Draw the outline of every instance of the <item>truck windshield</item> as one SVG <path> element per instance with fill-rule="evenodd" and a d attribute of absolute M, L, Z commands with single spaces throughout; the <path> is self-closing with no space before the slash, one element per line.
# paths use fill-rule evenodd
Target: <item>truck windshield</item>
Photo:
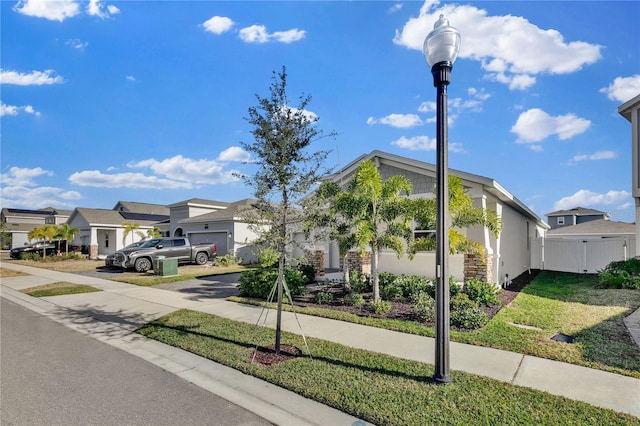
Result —
<path fill-rule="evenodd" d="M 152 239 L 143 243 L 140 247 L 141 248 L 150 248 L 154 247 L 159 243 L 161 242 L 161 239 Z"/>

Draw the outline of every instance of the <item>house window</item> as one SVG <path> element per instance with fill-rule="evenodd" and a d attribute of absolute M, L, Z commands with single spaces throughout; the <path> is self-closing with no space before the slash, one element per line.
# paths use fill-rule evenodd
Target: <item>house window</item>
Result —
<path fill-rule="evenodd" d="M 557 220 L 557 225 L 564 225 L 565 223 L 565 218 L 563 217 L 558 217 Z"/>
<path fill-rule="evenodd" d="M 205 224 L 204 227 L 205 231 L 207 229 L 209 229 L 209 225 L 207 224 Z"/>
<path fill-rule="evenodd" d="M 109 233 L 107 232 L 105 232 L 105 248 L 108 248 L 109 246 Z"/>

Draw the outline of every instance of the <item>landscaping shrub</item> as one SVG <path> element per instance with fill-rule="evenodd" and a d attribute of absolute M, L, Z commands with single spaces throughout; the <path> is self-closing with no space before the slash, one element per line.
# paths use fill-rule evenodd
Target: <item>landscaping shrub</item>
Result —
<path fill-rule="evenodd" d="M 237 257 L 232 254 L 227 254 L 223 256 L 219 256 L 215 258 L 215 263 L 220 266 L 225 267 L 233 265 L 237 265 L 242 263 L 242 259 Z"/>
<path fill-rule="evenodd" d="M 41 260 L 42 258 L 42 256 L 38 253 L 34 252 L 32 253 L 25 253 L 20 255 L 20 259 L 23 260 L 35 260 L 33 261 Z"/>
<path fill-rule="evenodd" d="M 451 312 L 450 317 L 451 325 L 459 328 L 468 329 L 475 329 L 483 327 L 489 320 L 488 315 L 483 311 L 480 308 L 472 308 Z"/>
<path fill-rule="evenodd" d="M 359 307 L 363 306 L 365 302 L 363 297 L 361 294 L 355 293 L 351 293 L 344 296 L 343 301 L 344 304 L 350 306 Z"/>
<path fill-rule="evenodd" d="M 409 300 L 413 300 L 415 296 L 425 292 L 435 294 L 435 290 L 434 283 L 423 276 L 413 275 L 401 275 L 396 281 L 398 286 L 402 289 L 403 297 Z"/>
<path fill-rule="evenodd" d="M 259 269 L 252 269 L 243 271 L 240 276 L 239 281 L 239 290 L 241 296 L 267 300 L 269 295 L 277 280 L 278 272 L 278 268 L 263 268 Z M 301 271 L 290 268 L 285 268 L 285 281 L 292 295 L 296 295 L 303 294 L 307 283 L 306 278 Z"/>
<path fill-rule="evenodd" d="M 353 292 L 358 293 L 370 292 L 372 289 L 370 281 L 370 277 L 366 274 L 354 270 L 350 270 L 349 275 L 351 288 Z"/>
<path fill-rule="evenodd" d="M 372 308 L 374 313 L 380 315 L 384 315 L 391 311 L 393 307 L 391 303 L 387 301 L 382 300 L 376 303 L 372 303 Z"/>
<path fill-rule="evenodd" d="M 320 291 L 322 292 L 317 292 L 315 297 L 316 299 L 316 303 L 321 304 L 330 304 L 334 299 L 333 295 L 332 293 L 324 292 Z"/>
<path fill-rule="evenodd" d="M 403 295 L 402 289 L 398 286 L 392 283 L 388 283 L 384 286 L 380 286 L 380 297 L 384 300 L 394 301 L 401 300 Z"/>
<path fill-rule="evenodd" d="M 466 293 L 470 299 L 476 302 L 480 305 L 489 306 L 501 304 L 497 296 L 500 290 L 496 288 L 493 284 L 489 283 L 472 278 L 465 283 L 464 289 L 464 293 Z"/>
<path fill-rule="evenodd" d="M 308 284 L 314 282 L 316 277 L 316 270 L 314 266 L 309 264 L 301 264 L 299 265 L 298 266 L 298 270 L 305 276 L 307 283 Z"/>
<path fill-rule="evenodd" d="M 434 298 L 430 296 L 427 292 L 423 292 L 414 295 L 413 297 L 414 301 L 412 307 L 413 312 L 420 321 L 427 322 L 431 322 L 435 321 L 435 302 Z"/>
<path fill-rule="evenodd" d="M 632 258 L 625 261 L 613 261 L 602 270 L 598 272 L 599 284 L 604 287 L 611 288 L 640 289 L 640 259 L 636 258 Z"/>
<path fill-rule="evenodd" d="M 464 310 L 470 308 L 478 308 L 478 303 L 470 299 L 466 293 L 459 293 L 450 299 L 450 307 L 451 311 L 459 311 Z"/>

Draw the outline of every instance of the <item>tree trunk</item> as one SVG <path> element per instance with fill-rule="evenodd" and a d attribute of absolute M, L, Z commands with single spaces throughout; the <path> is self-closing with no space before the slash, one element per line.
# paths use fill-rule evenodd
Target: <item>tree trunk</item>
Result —
<path fill-rule="evenodd" d="M 371 255 L 371 278 L 373 290 L 373 295 L 374 303 L 378 303 L 380 300 L 379 284 L 378 269 L 378 252 L 374 246 L 372 246 L 371 249 L 372 250 Z"/>
<path fill-rule="evenodd" d="M 348 260 L 348 252 L 347 254 L 343 256 L 343 289 L 346 293 L 350 293 L 352 291 L 350 283 L 350 266 Z"/>

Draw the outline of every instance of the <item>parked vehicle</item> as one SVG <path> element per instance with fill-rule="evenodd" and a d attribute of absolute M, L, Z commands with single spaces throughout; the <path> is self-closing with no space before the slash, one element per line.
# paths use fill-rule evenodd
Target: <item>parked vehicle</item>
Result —
<path fill-rule="evenodd" d="M 113 253 L 106 256 L 105 261 L 105 266 L 108 267 L 112 267 L 115 255 L 115 253 Z M 144 241 L 138 241 L 140 242 L 135 242 L 124 247 L 123 250 L 138 247 L 144 243 Z"/>
<path fill-rule="evenodd" d="M 56 254 L 57 252 L 56 244 L 52 242 L 38 242 L 31 244 L 26 244 L 21 247 L 17 247 L 10 250 L 10 257 L 15 259 L 19 259 L 23 256 L 28 254 L 37 253 L 41 255 L 43 254 L 43 248 L 45 251 L 47 256 Z"/>
<path fill-rule="evenodd" d="M 217 249 L 215 244 L 204 244 L 192 245 L 187 238 L 181 237 L 179 238 L 155 238 L 145 241 L 138 247 L 122 249 L 114 253 L 113 266 L 125 268 L 134 268 L 138 272 L 145 272 L 154 268 L 158 256 L 177 259 L 178 263 L 194 263 L 202 266 L 217 255 Z"/>

